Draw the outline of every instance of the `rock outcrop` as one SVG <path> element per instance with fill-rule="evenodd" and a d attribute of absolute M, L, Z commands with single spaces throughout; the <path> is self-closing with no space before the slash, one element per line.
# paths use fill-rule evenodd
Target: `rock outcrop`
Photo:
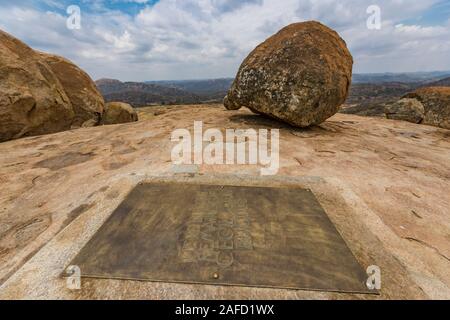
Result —
<path fill-rule="evenodd" d="M 425 114 L 424 108 L 421 102 L 415 99 L 403 98 L 397 102 L 392 104 L 385 105 L 384 111 L 388 119 L 408 121 L 416 124 L 421 123 L 424 117 L 424 112 Z"/>
<path fill-rule="evenodd" d="M 450 299 L 449 258 L 450 204 L 447 200 L 450 187 L 450 131 L 438 128 L 417 125 L 402 121 L 338 114 L 318 127 L 307 130 L 296 130 L 283 125 L 280 129 L 280 175 L 260 178 L 259 165 L 209 165 L 205 163 L 193 166 L 198 174 L 176 174 L 169 155 L 176 142 L 169 141 L 174 128 L 185 128 L 192 132 L 194 120 L 205 119 L 204 130 L 216 128 L 225 134 L 226 129 L 276 128 L 277 122 L 255 115 L 246 109 L 230 113 L 219 109 L 224 106 L 199 105 L 141 108 L 137 110 L 143 120 L 148 112 L 148 120 L 110 127 L 97 127 L 14 141 L 0 145 L 0 300 L 23 299 L 199 299 L 241 299 L 247 297 L 254 299 L 441 299 Z M 290 187 L 295 197 L 297 187 L 310 188 L 334 224 L 361 265 L 368 266 L 374 263 L 383 266 L 384 288 L 376 295 L 236 287 L 222 287 L 116 280 L 83 279 L 82 290 L 68 290 L 60 274 L 117 208 L 139 182 L 151 182 L 156 178 L 168 183 L 174 179 L 188 187 L 191 183 L 250 186 L 259 179 L 259 186 Z M 258 234 L 271 236 L 279 227 L 271 224 L 266 231 L 258 225 L 251 226 Z M 158 211 L 162 226 L 168 221 L 164 211 Z M 287 212 L 284 219 L 298 219 L 302 215 Z M 254 238 L 258 246 L 265 238 Z M 316 218 L 304 216 L 305 223 Z M 322 237 L 320 231 L 311 236 Z M 285 210 L 273 205 L 273 210 Z M 269 201 L 258 205 L 271 205 Z"/>
<path fill-rule="evenodd" d="M 58 79 L 47 64 L 41 60 L 40 56 L 32 49 L 22 42 L 10 35 L 0 30 L 0 142 L 22 137 L 56 132 L 70 129 L 74 113 L 70 100 Z"/>
<path fill-rule="evenodd" d="M 283 121 L 295 126 L 304 127 L 321 123 L 338 112 L 340 107 L 346 100 L 351 82 L 353 59 L 345 43 L 337 33 L 319 22 L 312 22 L 297 23 L 287 26 L 258 46 L 242 63 L 232 87 L 224 100 L 225 107 L 230 110 L 236 110 L 242 107 L 247 107 L 256 113 L 263 114 Z"/>
<path fill-rule="evenodd" d="M 125 123 L 138 121 L 138 116 L 136 112 L 132 106 L 128 104 L 120 102 L 111 102 L 106 104 L 104 113 L 102 119 L 102 124 L 107 125 Z"/>
<path fill-rule="evenodd" d="M 386 106 L 385 111 L 387 118 L 401 120 L 429 125 L 443 128 L 450 129 L 450 87 L 430 87 L 426 88 L 421 88 L 404 96 L 399 102 Z"/>
<path fill-rule="evenodd" d="M 100 124 L 102 115 L 104 110 L 104 101 L 103 97 L 97 88 L 95 82 L 91 79 L 87 73 L 82 70 L 72 62 L 62 57 L 46 53 L 39 53 L 41 57 L 50 67 L 64 88 L 64 89 L 72 104 L 75 116 L 71 124 L 72 128 L 92 126 Z"/>

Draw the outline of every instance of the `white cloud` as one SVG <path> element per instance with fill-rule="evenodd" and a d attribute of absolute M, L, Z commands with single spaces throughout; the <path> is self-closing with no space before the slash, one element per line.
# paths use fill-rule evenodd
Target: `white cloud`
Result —
<path fill-rule="evenodd" d="M 162 0 L 154 5 L 145 7 L 134 17 L 123 12 L 107 9 L 102 0 L 97 0 L 94 5 L 102 11 L 82 11 L 82 29 L 72 31 L 65 28 L 65 16 L 60 13 L 48 13 L 21 3 L 0 8 L 0 27 L 36 48 L 61 54 L 73 60 L 88 71 L 94 78 L 109 77 L 130 80 L 172 79 L 234 76 L 242 60 L 256 45 L 287 24 L 311 19 L 318 20 L 336 29 L 347 42 L 355 58 L 355 71 L 360 72 L 408 71 L 440 69 L 450 69 L 450 24 L 430 26 L 404 22 L 415 18 L 431 7 L 438 0 L 379 0 L 378 4 L 381 8 L 383 25 L 381 30 L 367 30 L 366 25 L 367 16 L 366 9 L 373 1 L 350 0 L 344 1 L 330 0 Z M 115 0 L 123 2 L 148 2 L 144 0 Z M 46 0 L 58 7 L 62 2 L 54 0 Z"/>

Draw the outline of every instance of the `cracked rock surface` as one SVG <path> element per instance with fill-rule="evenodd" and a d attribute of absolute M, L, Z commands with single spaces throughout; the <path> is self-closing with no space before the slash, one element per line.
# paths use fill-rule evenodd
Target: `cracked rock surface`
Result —
<path fill-rule="evenodd" d="M 310 298 L 331 299 L 397 299 L 450 298 L 450 202 L 447 194 L 450 189 L 450 130 L 401 121 L 337 114 L 320 125 L 305 129 L 300 129 L 254 114 L 250 110 L 227 111 L 220 105 L 182 106 L 139 108 L 139 121 L 125 124 L 85 128 L 0 143 L 0 299 L 40 298 L 75 299 L 292 299 Z M 204 129 L 217 128 L 223 132 L 227 129 L 280 129 L 280 168 L 277 175 L 268 180 L 281 182 L 318 176 L 322 182 L 308 184 L 363 268 L 377 264 L 383 272 L 381 296 L 272 289 L 144 282 L 107 279 L 84 279 L 81 291 L 70 291 L 60 274 L 137 183 L 149 176 L 176 176 L 171 160 L 171 151 L 174 144 L 170 139 L 173 130 L 183 128 L 192 131 L 195 120 L 203 120 Z M 200 164 L 191 175 L 212 183 L 248 184 L 260 176 L 260 165 L 210 165 Z M 235 178 L 227 182 L 220 175 L 231 175 Z"/>

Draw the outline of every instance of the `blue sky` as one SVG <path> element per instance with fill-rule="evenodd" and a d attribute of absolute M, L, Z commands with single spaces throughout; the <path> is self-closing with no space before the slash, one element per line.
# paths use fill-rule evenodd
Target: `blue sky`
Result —
<path fill-rule="evenodd" d="M 54 10 L 64 12 L 66 8 L 70 5 L 77 5 L 81 8 L 87 12 L 91 13 L 100 14 L 106 11 L 112 10 L 121 12 L 133 16 L 138 14 L 141 10 L 147 6 L 151 6 L 158 2 L 158 0 L 128 0 L 130 1 L 124 0 L 100 1 L 92 0 L 73 0 L 47 1 L 28 1 L 35 3 L 37 7 L 43 10 Z"/>
<path fill-rule="evenodd" d="M 255 46 L 287 24 L 307 20 L 318 20 L 338 31 L 347 43 L 355 59 L 354 72 L 402 72 L 450 70 L 450 0 L 110 0 L 18 0 L 14 1 L 0 0 L 0 28 L 17 37 L 36 49 L 62 55 L 72 60 L 86 70 L 95 79 L 106 77 L 124 80 L 153 80 L 233 77 L 242 61 Z M 81 30 L 71 30 L 66 27 L 68 15 L 66 10 L 69 5 L 78 5 L 81 10 Z M 381 10 L 381 30 L 368 30 L 366 23 L 369 16 L 365 10 L 375 3 Z"/>
<path fill-rule="evenodd" d="M 421 23 L 422 25 L 431 26 L 439 24 L 445 24 L 449 20 L 450 16 L 450 1 L 446 0 L 447 1 L 440 1 L 426 10 L 419 16 L 404 22 L 415 23 Z"/>

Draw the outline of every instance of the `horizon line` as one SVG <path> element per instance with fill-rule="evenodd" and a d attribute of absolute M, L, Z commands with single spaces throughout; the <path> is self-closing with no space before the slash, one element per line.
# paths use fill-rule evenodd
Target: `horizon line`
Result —
<path fill-rule="evenodd" d="M 138 82 L 142 83 L 151 82 L 164 82 L 187 81 L 195 81 L 218 80 L 225 80 L 234 79 L 235 77 L 230 76 L 228 77 L 206 78 L 197 78 L 175 79 L 169 79 L 147 80 L 138 81 L 134 80 L 121 80 L 116 78 L 104 77 L 99 78 L 94 81 L 107 80 L 116 80 L 122 82 Z M 418 71 L 396 72 L 371 72 L 367 73 L 363 72 L 357 72 L 352 74 L 353 76 L 362 75 L 370 76 L 375 75 L 375 76 L 390 75 L 402 75 L 427 74 L 440 73 L 443 75 L 447 74 L 447 72 L 450 77 L 450 70 L 435 70 L 431 71 Z"/>

